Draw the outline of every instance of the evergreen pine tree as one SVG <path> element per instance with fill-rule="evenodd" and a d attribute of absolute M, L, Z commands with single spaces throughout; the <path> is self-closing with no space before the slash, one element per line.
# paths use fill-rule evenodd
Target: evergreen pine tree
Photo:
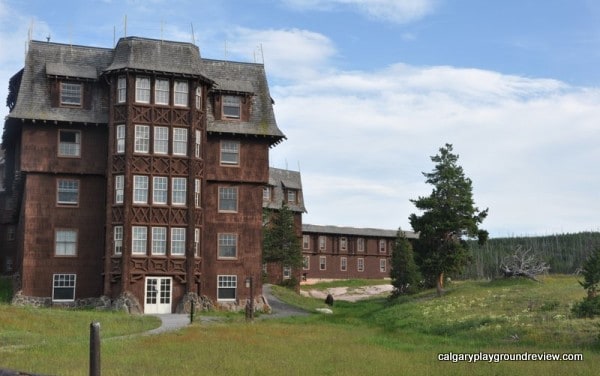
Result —
<path fill-rule="evenodd" d="M 394 289 L 392 297 L 396 297 L 402 294 L 410 294 L 417 291 L 420 278 L 420 274 L 414 260 L 413 248 L 411 243 L 406 237 L 403 231 L 399 228 L 393 247 L 391 261 L 391 266 L 390 275 Z"/>

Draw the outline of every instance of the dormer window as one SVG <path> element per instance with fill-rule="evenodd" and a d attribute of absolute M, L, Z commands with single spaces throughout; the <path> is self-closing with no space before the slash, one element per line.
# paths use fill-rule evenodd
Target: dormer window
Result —
<path fill-rule="evenodd" d="M 60 104 L 64 106 L 82 106 L 82 83 L 65 82 L 61 82 L 60 87 Z"/>
<path fill-rule="evenodd" d="M 291 190 L 291 189 L 287 191 L 287 202 L 290 203 L 297 203 L 297 194 L 296 190 Z"/>
<path fill-rule="evenodd" d="M 229 119 L 240 119 L 241 115 L 241 97 L 237 96 L 225 95 L 227 96 L 223 96 L 223 102 L 222 109 L 223 117 Z"/>

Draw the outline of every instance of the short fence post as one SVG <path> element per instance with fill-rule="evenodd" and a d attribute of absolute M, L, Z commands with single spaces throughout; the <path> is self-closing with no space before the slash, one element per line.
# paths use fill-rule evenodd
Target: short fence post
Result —
<path fill-rule="evenodd" d="M 191 325 L 194 321 L 195 305 L 195 304 L 194 300 L 191 300 L 190 318 L 190 323 Z"/>
<path fill-rule="evenodd" d="M 92 322 L 90 325 L 90 351 L 89 374 L 91 376 L 101 376 L 100 368 L 100 323 L 96 322 Z"/>

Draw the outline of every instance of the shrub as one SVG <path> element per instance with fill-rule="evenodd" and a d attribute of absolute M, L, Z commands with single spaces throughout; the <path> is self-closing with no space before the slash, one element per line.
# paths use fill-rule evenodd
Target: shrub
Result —
<path fill-rule="evenodd" d="M 575 304 L 572 308 L 572 312 L 576 317 L 583 318 L 592 318 L 596 316 L 600 315 L 600 296 L 596 296 L 592 298 L 587 298 Z"/>

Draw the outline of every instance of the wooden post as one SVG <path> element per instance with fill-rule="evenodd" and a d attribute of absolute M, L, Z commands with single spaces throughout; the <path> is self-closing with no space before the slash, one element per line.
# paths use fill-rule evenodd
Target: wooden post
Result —
<path fill-rule="evenodd" d="M 90 376 L 101 376 L 100 357 L 100 323 L 96 322 L 92 322 L 90 325 L 90 350 L 89 373 Z"/>

